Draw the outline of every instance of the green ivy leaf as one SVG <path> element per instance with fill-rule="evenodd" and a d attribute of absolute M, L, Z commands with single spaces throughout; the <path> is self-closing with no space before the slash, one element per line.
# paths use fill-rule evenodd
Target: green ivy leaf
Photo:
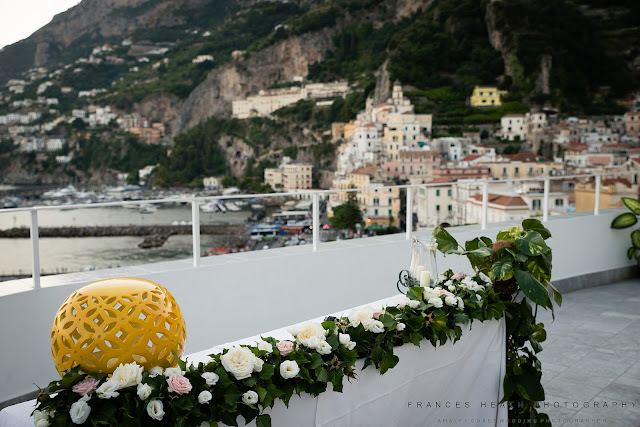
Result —
<path fill-rule="evenodd" d="M 316 371 L 317 380 L 323 383 L 327 383 L 329 380 L 329 373 L 323 366 Z"/>
<path fill-rule="evenodd" d="M 634 247 L 640 249 L 640 230 L 634 230 L 631 234 L 631 240 Z"/>
<path fill-rule="evenodd" d="M 537 231 L 545 240 L 551 237 L 551 234 L 549 230 L 545 228 L 543 224 L 539 220 L 535 219 L 525 219 L 522 224 L 523 224 L 523 230 L 528 230 Z"/>
<path fill-rule="evenodd" d="M 458 249 L 458 243 L 445 229 L 440 227 L 436 227 L 433 232 L 433 236 L 437 243 L 439 251 L 446 255 Z"/>
<path fill-rule="evenodd" d="M 515 277 L 518 285 L 525 295 L 532 301 L 544 307 L 547 307 L 549 297 L 546 289 L 530 272 L 517 269 L 514 272 Z"/>
<path fill-rule="evenodd" d="M 467 315 L 462 312 L 457 312 L 459 313 L 454 314 L 453 318 L 454 322 L 460 324 L 464 324 L 468 323 L 470 319 L 468 315 Z"/>
<path fill-rule="evenodd" d="M 331 345 L 332 349 L 334 350 L 338 348 L 339 344 L 339 339 L 338 335 L 329 335 L 326 340 L 329 345 Z"/>
<path fill-rule="evenodd" d="M 396 366 L 399 361 L 399 358 L 393 354 L 392 350 L 383 352 L 382 359 L 380 363 L 380 375 L 384 374 L 387 370 L 392 368 Z"/>
<path fill-rule="evenodd" d="M 271 427 L 271 419 L 269 415 L 267 414 L 263 414 L 256 417 L 256 427 Z"/>
<path fill-rule="evenodd" d="M 322 356 L 318 353 L 313 353 L 310 358 L 311 362 L 309 366 L 309 369 L 315 369 L 322 365 L 323 361 Z"/>
<path fill-rule="evenodd" d="M 548 281 L 551 277 L 551 271 L 547 269 L 548 264 L 544 258 L 544 254 L 538 256 L 529 258 L 529 261 L 526 266 L 528 271 L 530 272 L 541 282 Z"/>
<path fill-rule="evenodd" d="M 622 197 L 622 200 L 626 207 L 632 212 L 637 215 L 640 215 L 640 202 L 636 199 L 626 197 Z"/>
<path fill-rule="evenodd" d="M 554 285 L 550 282 L 548 282 L 549 285 L 552 289 L 553 297 L 557 305 L 560 307 L 562 303 L 562 296 L 561 294 Z"/>
<path fill-rule="evenodd" d="M 523 236 L 515 239 L 515 244 L 519 251 L 526 255 L 531 256 L 536 256 L 549 251 L 549 248 L 544 241 L 541 235 L 536 231 L 525 231 Z"/>
<path fill-rule="evenodd" d="M 633 258 L 634 254 L 637 249 L 633 246 L 629 248 L 627 252 L 628 259 L 631 260 Z"/>
<path fill-rule="evenodd" d="M 611 228 L 616 229 L 620 229 L 627 228 L 637 223 L 637 219 L 636 215 L 632 213 L 626 212 L 618 216 L 612 221 Z"/>
<path fill-rule="evenodd" d="M 267 363 L 265 363 L 259 375 L 259 378 L 263 380 L 268 380 L 273 376 L 275 367 L 274 365 Z"/>
<path fill-rule="evenodd" d="M 261 402 L 263 402 L 267 394 L 267 390 L 264 388 L 259 386 L 255 389 L 258 394 L 260 403 Z"/>
<path fill-rule="evenodd" d="M 385 313 L 385 314 L 380 315 L 378 320 L 382 322 L 385 327 L 388 328 L 395 324 L 396 322 L 395 318 L 394 317 L 390 315 Z"/>
<path fill-rule="evenodd" d="M 506 280 L 510 279 L 513 275 L 513 266 L 512 262 L 508 261 L 497 261 L 492 265 L 491 269 L 495 275 L 498 280 Z"/>

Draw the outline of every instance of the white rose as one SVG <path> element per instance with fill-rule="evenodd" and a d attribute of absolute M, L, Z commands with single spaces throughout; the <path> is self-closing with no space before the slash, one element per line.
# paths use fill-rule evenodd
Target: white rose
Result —
<path fill-rule="evenodd" d="M 403 323 L 399 323 L 396 325 L 396 329 L 399 331 L 403 331 L 406 327 L 407 326 Z"/>
<path fill-rule="evenodd" d="M 480 295 L 476 294 L 476 297 L 479 302 L 481 299 L 482 299 Z"/>
<path fill-rule="evenodd" d="M 450 306 L 456 306 L 457 302 L 457 300 L 455 296 L 446 296 L 445 299 L 445 303 Z"/>
<path fill-rule="evenodd" d="M 356 345 L 356 342 L 352 341 L 350 341 L 346 344 L 346 348 L 350 351 L 354 349 Z"/>
<path fill-rule="evenodd" d="M 371 306 L 367 306 L 365 307 L 351 310 L 348 316 L 351 326 L 356 327 L 365 321 L 373 318 L 374 310 Z"/>
<path fill-rule="evenodd" d="M 320 354 L 324 355 L 329 354 L 332 352 L 332 347 L 326 341 L 322 341 L 318 347 L 316 347 L 316 351 Z"/>
<path fill-rule="evenodd" d="M 339 340 L 340 344 L 347 345 L 350 340 L 350 335 L 348 334 L 339 333 Z"/>
<path fill-rule="evenodd" d="M 461 297 L 457 297 L 457 304 L 459 309 L 464 309 L 464 303 Z"/>
<path fill-rule="evenodd" d="M 315 348 L 320 343 L 315 341 L 317 340 L 312 340 L 312 338 L 317 338 L 321 341 L 325 339 L 327 331 L 323 327 L 320 323 L 314 322 L 307 322 L 301 326 L 299 332 L 296 336 L 296 341 L 310 348 Z"/>
<path fill-rule="evenodd" d="M 439 274 L 437 277 L 437 283 L 440 283 L 445 281 L 446 280 L 446 276 L 443 274 Z"/>
<path fill-rule="evenodd" d="M 270 354 L 271 353 L 273 352 L 273 348 L 272 344 L 269 343 L 264 341 L 260 341 L 259 343 L 258 341 L 257 348 L 260 350 L 265 351 Z"/>
<path fill-rule="evenodd" d="M 436 297 L 440 295 L 439 290 L 435 288 L 430 288 L 426 287 L 423 293 L 424 300 L 428 300 L 435 297 Z"/>
<path fill-rule="evenodd" d="M 410 300 L 406 303 L 410 306 L 409 307 L 414 309 L 418 307 L 420 305 L 420 301 L 414 300 Z"/>
<path fill-rule="evenodd" d="M 453 280 L 449 280 L 445 282 L 444 285 L 445 286 L 447 287 L 455 285 L 453 284 Z"/>
<path fill-rule="evenodd" d="M 149 416 L 154 419 L 160 421 L 162 420 L 165 413 L 163 409 L 163 404 L 161 400 L 154 399 L 148 403 L 146 408 Z"/>
<path fill-rule="evenodd" d="M 116 368 L 111 377 L 110 381 L 115 381 L 118 385 L 120 389 L 127 387 L 132 386 L 139 384 L 142 380 L 142 374 L 144 370 L 143 366 L 139 366 L 136 362 L 133 362 L 128 364 L 121 364 Z"/>
<path fill-rule="evenodd" d="M 79 401 L 88 402 L 91 398 L 91 396 L 86 394 L 82 396 Z"/>
<path fill-rule="evenodd" d="M 380 333 L 384 332 L 384 326 L 382 322 L 378 320 L 374 320 L 370 326 L 367 330 L 374 333 Z"/>
<path fill-rule="evenodd" d="M 255 356 L 253 366 L 253 370 L 256 372 L 261 372 L 263 367 L 264 361 L 261 359 Z"/>
<path fill-rule="evenodd" d="M 319 347 L 321 344 L 323 340 L 323 339 L 313 336 L 315 337 L 311 337 L 307 340 L 305 345 L 309 348 L 311 349 L 315 349 Z"/>
<path fill-rule="evenodd" d="M 87 419 L 91 411 L 90 406 L 84 401 L 77 401 L 71 405 L 70 412 L 69 412 L 72 422 L 76 424 L 83 424 Z"/>
<path fill-rule="evenodd" d="M 255 391 L 251 390 L 249 390 L 242 395 L 242 401 L 246 404 L 254 404 L 258 402 L 258 395 Z"/>
<path fill-rule="evenodd" d="M 281 363 L 280 368 L 280 374 L 284 379 L 288 379 L 293 378 L 297 376 L 300 370 L 299 366 L 298 366 L 297 362 L 288 360 Z"/>
<path fill-rule="evenodd" d="M 158 366 L 156 366 L 152 368 L 151 369 L 149 372 L 149 377 L 153 377 L 152 378 L 163 374 L 163 368 Z"/>
<path fill-rule="evenodd" d="M 292 326 L 287 329 L 290 334 L 295 337 L 296 336 L 298 335 L 302 328 L 302 326 L 300 325 L 296 325 Z"/>
<path fill-rule="evenodd" d="M 376 320 L 377 319 L 371 318 L 363 321 L 362 324 L 365 330 L 370 330 L 373 324 Z"/>
<path fill-rule="evenodd" d="M 152 388 L 147 384 L 139 384 L 137 387 L 137 393 L 138 397 L 142 400 L 146 400 L 150 395 L 152 391 Z"/>
<path fill-rule="evenodd" d="M 164 370 L 164 374 L 166 378 L 177 375 L 181 375 L 184 373 L 183 372 L 179 366 L 177 367 L 173 367 L 167 368 Z"/>
<path fill-rule="evenodd" d="M 406 306 L 409 300 L 405 295 L 397 304 L 397 307 L 401 309 L 404 309 Z"/>
<path fill-rule="evenodd" d="M 50 425 L 48 413 L 44 411 L 35 410 L 33 414 L 34 420 L 34 424 L 38 427 L 47 427 Z"/>
<path fill-rule="evenodd" d="M 104 383 L 96 390 L 96 394 L 97 394 L 99 398 L 106 399 L 119 396 L 119 393 L 116 391 L 120 388 L 118 383 L 110 379 Z"/>
<path fill-rule="evenodd" d="M 456 290 L 455 286 L 451 285 L 453 286 L 449 286 L 448 289 L 451 292 L 455 292 Z"/>
<path fill-rule="evenodd" d="M 219 377 L 216 373 L 212 372 L 206 372 L 201 375 L 201 377 L 205 380 L 207 385 L 212 386 L 213 386 L 218 382 L 219 378 Z"/>
<path fill-rule="evenodd" d="M 254 370 L 255 361 L 256 357 L 247 347 L 232 347 L 226 354 L 222 355 L 220 359 L 224 369 L 231 374 L 238 380 L 249 378 Z"/>
<path fill-rule="evenodd" d="M 205 404 L 209 402 L 212 398 L 212 394 L 209 391 L 205 390 L 204 389 L 198 396 L 198 402 L 201 404 Z"/>
<path fill-rule="evenodd" d="M 443 305 L 442 299 L 439 297 L 433 297 L 428 300 L 428 304 L 430 304 L 437 308 L 441 308 Z"/>

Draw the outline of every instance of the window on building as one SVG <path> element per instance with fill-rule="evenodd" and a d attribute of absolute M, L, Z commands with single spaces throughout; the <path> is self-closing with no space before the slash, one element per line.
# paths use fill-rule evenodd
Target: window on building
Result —
<path fill-rule="evenodd" d="M 507 168 L 505 167 L 503 167 L 503 175 L 507 175 Z"/>
<path fill-rule="evenodd" d="M 450 188 L 448 191 L 447 189 L 447 194 L 449 197 L 452 196 L 452 191 Z"/>
<path fill-rule="evenodd" d="M 375 214 L 377 217 L 378 213 L 378 209 L 375 209 Z"/>
<path fill-rule="evenodd" d="M 519 173 L 519 167 L 515 167 L 515 174 L 518 175 Z"/>
<path fill-rule="evenodd" d="M 452 212 L 452 205 L 448 205 L 448 211 L 451 212 Z"/>
<path fill-rule="evenodd" d="M 564 203 L 563 199 L 556 199 L 555 202 L 555 206 L 557 206 L 562 207 L 563 205 L 563 201 Z"/>
<path fill-rule="evenodd" d="M 440 191 L 438 188 L 436 191 L 436 196 L 440 196 Z"/>
<path fill-rule="evenodd" d="M 390 208 L 388 211 L 388 215 L 391 216 L 392 215 L 392 211 Z"/>
<path fill-rule="evenodd" d="M 535 200 L 532 201 L 532 210 L 540 210 L 540 200 L 535 199 Z"/>

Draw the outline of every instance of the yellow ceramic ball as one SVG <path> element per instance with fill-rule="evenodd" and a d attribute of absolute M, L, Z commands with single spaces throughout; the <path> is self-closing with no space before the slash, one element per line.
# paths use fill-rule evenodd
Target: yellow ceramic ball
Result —
<path fill-rule="evenodd" d="M 182 357 L 186 338 L 186 326 L 178 304 L 168 290 L 158 284 L 148 280 L 135 278 L 114 278 L 99 281 L 86 285 L 67 297 L 56 314 L 51 331 L 51 348 L 55 367 L 61 374 L 79 364 L 85 372 L 111 373 L 122 363 L 136 362 L 148 370 L 155 366 L 166 368 L 175 365 L 173 352 Z"/>

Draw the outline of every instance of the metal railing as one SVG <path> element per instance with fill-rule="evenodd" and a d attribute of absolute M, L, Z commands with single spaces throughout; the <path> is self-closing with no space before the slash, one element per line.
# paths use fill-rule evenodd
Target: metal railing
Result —
<path fill-rule="evenodd" d="M 320 196 L 339 193 L 360 192 L 369 192 L 382 189 L 406 189 L 406 239 L 410 240 L 413 232 L 413 193 L 412 189 L 418 188 L 441 187 L 448 184 L 461 184 L 460 180 L 436 183 L 396 185 L 392 186 L 325 190 L 315 190 L 261 194 L 220 195 L 216 196 L 188 197 L 178 199 L 170 198 L 145 200 L 105 202 L 58 206 L 39 206 L 20 208 L 12 208 L 0 209 L 0 213 L 30 212 L 31 217 L 30 228 L 30 235 L 32 258 L 32 276 L 34 289 L 40 289 L 40 265 L 38 212 L 52 210 L 109 207 L 120 207 L 128 205 L 159 204 L 181 202 L 187 202 L 191 204 L 192 216 L 192 230 L 193 266 L 197 269 L 200 265 L 200 203 L 222 200 L 247 199 L 255 199 L 294 196 L 310 194 L 312 198 L 312 251 L 317 252 L 320 248 L 320 237 L 319 204 Z M 633 174 L 636 172 L 624 171 L 612 171 L 600 174 L 578 175 L 542 176 L 534 178 L 492 179 L 463 181 L 464 183 L 481 185 L 482 199 L 482 204 L 480 225 L 482 230 L 486 230 L 488 222 L 489 185 L 501 183 L 530 182 L 544 182 L 542 213 L 542 221 L 547 223 L 549 214 L 549 202 L 550 180 L 584 179 L 595 178 L 595 200 L 593 214 L 598 216 L 600 212 L 600 197 L 602 176 L 616 176 Z"/>

